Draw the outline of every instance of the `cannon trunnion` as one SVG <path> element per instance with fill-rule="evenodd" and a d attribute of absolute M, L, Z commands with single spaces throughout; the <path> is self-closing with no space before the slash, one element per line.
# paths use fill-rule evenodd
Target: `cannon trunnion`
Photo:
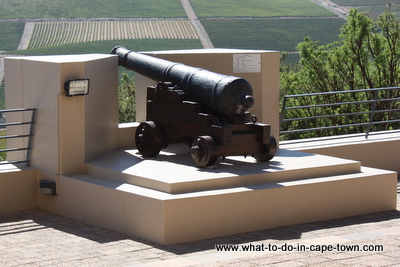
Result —
<path fill-rule="evenodd" d="M 137 150 L 145 157 L 156 157 L 162 149 L 173 143 L 187 143 L 190 147 L 191 156 L 195 164 L 200 167 L 207 167 L 215 164 L 220 157 L 239 155 L 251 155 L 259 161 L 268 161 L 275 156 L 277 145 L 275 139 L 270 133 L 270 125 L 258 123 L 255 116 L 251 117 L 247 109 L 253 105 L 254 101 L 250 84 L 244 79 L 220 74 L 136 53 L 118 45 L 111 53 L 118 55 L 120 65 L 158 81 L 156 85 L 147 87 L 147 113 L 145 122 L 140 123 L 135 134 Z"/>

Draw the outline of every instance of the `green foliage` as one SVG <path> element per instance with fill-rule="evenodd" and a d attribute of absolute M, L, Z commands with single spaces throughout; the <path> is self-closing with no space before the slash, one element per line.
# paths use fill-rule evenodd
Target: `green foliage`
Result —
<path fill-rule="evenodd" d="M 126 73 L 122 73 L 120 80 L 120 84 L 118 89 L 119 107 L 119 122 L 122 123 L 130 122 L 134 122 L 136 117 L 136 113 L 135 90 L 135 86 L 134 79 Z"/>
<path fill-rule="evenodd" d="M 0 50 L 13 50 L 17 49 L 24 30 L 24 27 L 25 23 L 23 22 L 0 22 Z"/>
<path fill-rule="evenodd" d="M 116 17 L 120 18 L 133 17 L 185 17 L 186 15 L 180 2 L 176 0 L 120 0 L 116 1 L 102 0 L 41 0 L 37 1 L 15 0 L 0 0 L 0 19 L 33 18 L 89 18 Z"/>
<path fill-rule="evenodd" d="M 318 5 L 307 0 L 254 0 L 250 1 L 234 0 L 190 0 L 191 3 L 198 17 L 202 18 L 205 17 L 267 17 L 290 16 L 333 16 L 333 13 Z"/>
<path fill-rule="evenodd" d="M 213 20 L 202 20 L 202 24 L 210 37 L 215 47 L 222 48 L 255 49 L 270 49 L 282 51 L 295 51 L 296 45 L 304 39 L 304 35 L 319 39 L 321 43 L 326 44 L 335 41 L 340 32 L 339 30 L 345 22 L 343 19 L 335 18 L 328 18 L 326 19 L 261 19 L 257 20 L 249 19 L 235 19 Z"/>
<path fill-rule="evenodd" d="M 350 90 L 372 88 L 395 87 L 400 84 L 400 31 L 400 20 L 390 12 L 386 12 L 375 22 L 362 13 L 355 10 L 351 10 L 347 23 L 342 27 L 339 41 L 326 45 L 322 45 L 308 38 L 297 46 L 301 56 L 299 65 L 292 67 L 283 64 L 284 70 L 281 75 L 281 86 L 282 94 L 298 94 Z M 356 106 L 345 105 L 327 108 L 291 110 L 286 114 L 285 118 L 295 118 L 329 114 L 345 114 L 365 111 L 370 108 L 365 104 L 355 105 Z M 333 96 L 324 95 L 318 98 L 307 98 L 295 99 L 291 106 L 303 106 L 313 104 L 325 104 L 345 101 L 361 101 L 372 98 L 372 94 L 341 94 Z M 318 127 L 364 122 L 369 117 L 364 114 L 357 117 L 349 115 L 336 117 L 330 120 L 318 120 Z M 330 132 L 315 132 L 297 133 L 284 137 L 290 139 L 305 138 L 323 135 L 351 133 L 348 128 L 339 128 Z M 285 123 L 282 130 L 293 129 L 301 129 L 317 127 L 317 120 L 301 120 L 294 123 Z M 392 108 L 400 108 L 400 101 L 394 102 L 383 102 L 378 102 L 377 110 L 386 110 Z M 381 92 L 380 98 L 400 98 L 399 90 Z M 380 121 L 396 118 L 397 115 L 390 112 L 383 112 L 378 115 Z M 389 124 L 383 124 L 381 128 L 374 127 L 379 130 L 389 129 Z M 359 132 L 363 129 L 357 127 L 350 129 L 354 132 Z"/>

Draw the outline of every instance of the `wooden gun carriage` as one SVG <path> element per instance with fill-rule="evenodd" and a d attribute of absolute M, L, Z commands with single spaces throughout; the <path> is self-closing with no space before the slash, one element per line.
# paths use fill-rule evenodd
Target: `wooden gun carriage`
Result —
<path fill-rule="evenodd" d="M 207 70 L 196 68 L 134 52 L 120 46 L 115 46 L 111 53 L 118 55 L 118 61 L 119 65 L 159 82 L 155 85 L 147 87 L 147 96 L 146 121 L 140 123 L 136 131 L 135 138 L 138 151 L 145 157 L 156 157 L 162 149 L 173 143 L 187 143 L 190 147 L 191 157 L 197 166 L 202 167 L 214 165 L 219 157 L 242 155 L 251 155 L 258 161 L 268 161 L 274 157 L 277 149 L 275 138 L 271 134 L 270 125 L 257 122 L 257 118 L 247 111 L 254 103 L 251 86 L 245 79 L 211 72 Z"/>

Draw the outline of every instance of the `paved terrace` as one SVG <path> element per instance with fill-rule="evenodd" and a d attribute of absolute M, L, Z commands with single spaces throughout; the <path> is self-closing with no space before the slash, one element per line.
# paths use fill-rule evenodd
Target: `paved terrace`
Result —
<path fill-rule="evenodd" d="M 6 213 L 0 214 L 0 266 L 189 266 L 308 266 L 312 265 L 321 266 L 400 266 L 400 203 L 398 199 L 396 210 L 321 222 L 303 224 L 206 240 L 166 246 L 156 244 L 63 217 L 39 210 Z M 331 251 L 321 252 L 278 251 L 274 252 L 268 251 L 268 245 L 279 247 L 286 244 L 297 247 L 297 243 L 307 248 L 311 245 L 332 245 L 335 249 Z M 248 252 L 220 252 L 215 249 L 215 244 L 230 244 L 249 245 L 254 250 L 265 250 Z M 361 250 L 366 245 L 379 250 L 383 245 L 383 251 L 337 251 L 337 244 L 351 246 L 356 245 Z M 400 192 L 400 187 L 398 183 L 398 195 Z"/>

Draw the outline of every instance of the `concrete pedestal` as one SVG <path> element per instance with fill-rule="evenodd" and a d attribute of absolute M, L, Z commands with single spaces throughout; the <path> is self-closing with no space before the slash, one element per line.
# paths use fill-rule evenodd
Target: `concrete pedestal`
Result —
<path fill-rule="evenodd" d="M 56 213 L 162 244 L 172 244 L 308 222 L 318 221 L 395 209 L 397 177 L 395 172 L 361 167 L 360 162 L 306 153 L 283 150 L 269 163 L 255 163 L 254 158 L 230 157 L 219 163 L 218 169 L 199 169 L 192 163 L 186 147 L 167 151 L 152 159 L 143 160 L 136 150 L 117 150 L 86 164 L 87 170 L 85 174 L 58 177 L 59 194 L 50 202 L 43 202 L 47 209 Z"/>
<path fill-rule="evenodd" d="M 117 57 L 112 55 L 75 55 L 65 56 L 6 58 L 6 98 L 7 108 L 37 108 L 37 118 L 33 143 L 31 167 L 35 170 L 26 170 L 13 177 L 0 171 L 0 187 L 4 188 L 3 203 L 18 198 L 17 209 L 38 207 L 51 212 L 162 244 L 171 244 L 295 224 L 396 209 L 397 176 L 395 172 L 362 167 L 359 162 L 331 157 L 284 150 L 280 150 L 274 159 L 267 163 L 255 163 L 253 158 L 229 157 L 213 169 L 198 169 L 192 162 L 188 147 L 177 146 L 165 151 L 155 158 L 143 159 L 135 149 L 114 150 L 127 144 L 124 138 L 127 132 L 118 130 Z M 271 124 L 277 138 L 279 130 L 279 53 L 273 51 L 213 50 L 205 51 L 154 53 L 161 57 L 199 67 L 210 66 L 210 70 L 244 77 L 252 83 L 257 103 L 251 111 L 259 116 L 259 121 Z M 92 81 L 89 95 L 82 97 L 66 97 L 64 90 L 65 80 L 87 78 Z M 57 196 L 51 196 L 39 193 L 37 203 L 35 197 L 38 192 L 37 182 L 42 179 L 55 181 L 57 186 Z M 137 79 L 137 100 L 144 99 L 143 91 L 152 81 L 147 81 L 142 84 Z M 144 117 L 143 101 L 139 101 L 137 108 L 138 118 Z M 17 179 L 26 186 L 21 190 L 12 178 Z M 29 175 L 29 179 L 23 180 L 25 175 Z"/>

